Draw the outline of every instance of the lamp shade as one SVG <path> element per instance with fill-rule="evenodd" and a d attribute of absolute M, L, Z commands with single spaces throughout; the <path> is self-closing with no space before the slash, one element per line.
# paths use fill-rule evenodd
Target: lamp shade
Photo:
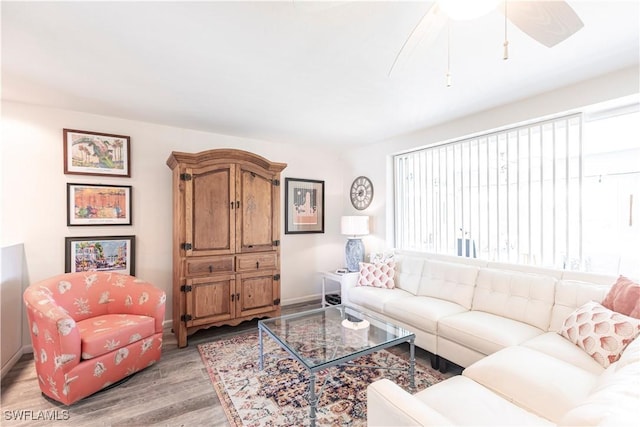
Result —
<path fill-rule="evenodd" d="M 343 216 L 341 219 L 341 234 L 351 236 L 360 236 L 369 234 L 369 216 Z"/>

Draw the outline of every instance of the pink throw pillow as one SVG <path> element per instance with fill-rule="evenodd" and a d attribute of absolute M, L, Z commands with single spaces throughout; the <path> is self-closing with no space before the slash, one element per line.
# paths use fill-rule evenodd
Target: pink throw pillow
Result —
<path fill-rule="evenodd" d="M 605 368 L 617 361 L 627 345 L 640 334 L 640 320 L 610 310 L 595 302 L 591 301 L 576 309 L 564 322 L 560 335 L 572 342 L 582 349 Z"/>
<path fill-rule="evenodd" d="M 380 263 L 369 263 L 359 262 L 359 276 L 357 286 L 370 286 L 391 289 L 395 287 L 394 277 L 395 273 L 395 262 L 391 260 Z"/>
<path fill-rule="evenodd" d="M 640 284 L 636 283 L 624 276 L 620 276 L 617 280 L 604 299 L 602 305 L 607 308 L 616 312 L 632 317 L 640 319 Z"/>

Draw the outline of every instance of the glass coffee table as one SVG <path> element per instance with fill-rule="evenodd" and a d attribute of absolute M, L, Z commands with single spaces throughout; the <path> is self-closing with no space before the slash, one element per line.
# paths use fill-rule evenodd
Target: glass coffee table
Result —
<path fill-rule="evenodd" d="M 261 371 L 264 366 L 263 341 L 263 331 L 273 339 L 309 372 L 308 400 L 310 407 L 310 424 L 315 427 L 317 406 L 319 398 L 315 391 L 316 373 L 331 367 L 345 364 L 359 357 L 406 342 L 410 343 L 410 360 L 408 371 L 411 389 L 415 387 L 415 349 L 414 344 L 415 334 L 384 320 L 368 315 L 352 307 L 341 305 L 327 307 L 258 321 L 259 337 L 259 367 Z M 380 368 L 369 366 L 362 366 L 366 368 Z"/>

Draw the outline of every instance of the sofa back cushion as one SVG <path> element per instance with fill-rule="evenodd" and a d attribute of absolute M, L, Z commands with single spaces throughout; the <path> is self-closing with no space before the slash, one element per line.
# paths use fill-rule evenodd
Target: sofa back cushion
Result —
<path fill-rule="evenodd" d="M 546 331 L 549 326 L 552 308 L 554 303 L 554 295 L 556 279 L 549 276 L 484 268 L 479 270 L 472 305 L 472 309 L 486 312 L 526 323 Z"/>
<path fill-rule="evenodd" d="M 416 295 L 419 287 L 425 261 L 425 258 L 415 256 L 397 255 L 394 258 L 396 264 L 394 280 L 396 287 Z"/>
<path fill-rule="evenodd" d="M 630 343 L 626 347 L 615 366 L 616 373 L 622 369 L 623 369 L 627 366 L 634 364 L 640 369 L 640 339 L 636 338 Z"/>
<path fill-rule="evenodd" d="M 419 288 L 417 294 L 423 296 L 433 297 L 456 303 L 470 310 L 472 301 L 475 284 L 479 269 L 479 267 L 470 265 L 430 260 L 425 261 Z"/>
<path fill-rule="evenodd" d="M 610 286 L 574 280 L 561 280 L 556 284 L 555 293 L 555 301 L 552 309 L 551 320 L 548 331 L 553 332 L 558 332 L 562 329 L 565 319 L 578 308 L 590 301 L 601 302 L 609 290 Z"/>

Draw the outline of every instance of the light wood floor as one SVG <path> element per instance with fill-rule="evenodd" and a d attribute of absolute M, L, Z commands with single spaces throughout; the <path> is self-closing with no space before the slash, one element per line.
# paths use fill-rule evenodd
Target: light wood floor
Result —
<path fill-rule="evenodd" d="M 189 337 L 187 348 L 178 349 L 175 337 L 169 330 L 165 332 L 162 358 L 158 363 L 132 376 L 130 380 L 111 389 L 97 393 L 68 407 L 44 397 L 39 390 L 32 354 L 24 355 L 2 380 L 0 426 L 47 426 L 51 425 L 82 426 L 229 426 L 227 420 L 198 352 L 197 345 L 251 330 L 257 330 L 257 319 L 234 327 L 221 327 L 200 331 Z M 21 410 L 23 416 L 38 416 L 43 410 L 49 416 L 57 416 L 61 420 L 54 423 L 50 421 L 16 420 Z M 320 307 L 316 304 L 301 304 L 283 307 L 283 314 Z M 429 365 L 429 353 L 416 347 L 416 358 Z M 399 348 L 408 354 L 408 345 Z"/>

